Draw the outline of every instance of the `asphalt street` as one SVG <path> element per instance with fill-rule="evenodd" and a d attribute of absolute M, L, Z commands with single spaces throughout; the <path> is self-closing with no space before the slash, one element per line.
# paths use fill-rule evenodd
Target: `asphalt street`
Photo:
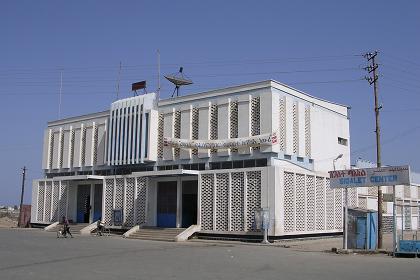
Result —
<path fill-rule="evenodd" d="M 420 259 L 408 258 L 393 258 L 383 255 L 338 255 L 330 253 L 301 251 L 275 246 L 197 242 L 174 243 L 123 239 L 119 236 L 102 237 L 90 236 L 75 236 L 75 238 L 57 239 L 55 233 L 50 233 L 37 229 L 0 229 L 0 279 L 35 279 L 87 279 L 91 280 L 100 279 L 253 279 L 384 279 L 420 279 Z"/>

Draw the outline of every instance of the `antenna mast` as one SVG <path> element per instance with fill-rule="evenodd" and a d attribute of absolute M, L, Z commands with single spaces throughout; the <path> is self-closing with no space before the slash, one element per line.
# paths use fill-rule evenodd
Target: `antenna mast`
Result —
<path fill-rule="evenodd" d="M 158 97 L 157 100 L 159 100 L 160 96 L 160 90 L 161 88 L 160 75 L 161 77 L 160 72 L 160 51 L 158 48 L 157 52 L 158 72 L 158 86 L 157 93 Z"/>
<path fill-rule="evenodd" d="M 120 83 L 120 79 L 122 64 L 120 60 L 119 69 L 118 75 L 117 86 L 116 98 L 118 101 L 119 97 Z"/>
<path fill-rule="evenodd" d="M 60 83 L 59 98 L 59 102 L 58 115 L 58 119 L 62 118 L 61 117 L 61 112 L 62 96 L 62 80 L 63 72 L 61 68 L 60 73 Z"/>

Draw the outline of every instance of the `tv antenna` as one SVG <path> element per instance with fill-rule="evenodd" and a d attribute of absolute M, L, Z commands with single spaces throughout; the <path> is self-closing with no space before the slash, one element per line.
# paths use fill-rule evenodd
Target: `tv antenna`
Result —
<path fill-rule="evenodd" d="M 179 88 L 182 86 L 189 85 L 193 84 L 192 80 L 187 77 L 187 76 L 183 74 L 183 67 L 180 67 L 179 72 L 175 74 L 172 74 L 164 76 L 166 79 L 175 85 L 175 88 L 173 92 L 171 98 L 172 96 L 173 98 L 176 91 L 176 96 L 179 96 Z"/>

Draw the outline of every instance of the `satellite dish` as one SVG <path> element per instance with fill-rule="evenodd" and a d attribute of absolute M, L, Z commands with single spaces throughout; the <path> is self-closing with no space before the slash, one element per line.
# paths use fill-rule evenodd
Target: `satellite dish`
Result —
<path fill-rule="evenodd" d="M 179 72 L 175 74 L 172 74 L 164 76 L 166 79 L 175 85 L 175 88 L 173 92 L 171 98 L 172 96 L 173 98 L 176 91 L 176 96 L 179 96 L 179 88 L 182 86 L 189 85 L 193 84 L 192 80 L 187 77 L 187 76 L 183 74 L 183 67 L 180 67 Z"/>

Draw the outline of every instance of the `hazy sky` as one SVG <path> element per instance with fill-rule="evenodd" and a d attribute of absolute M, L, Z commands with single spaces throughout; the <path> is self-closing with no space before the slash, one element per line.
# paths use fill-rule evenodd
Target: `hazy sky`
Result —
<path fill-rule="evenodd" d="M 0 91 L 2 107 L 0 111 L 0 204 L 18 204 L 21 180 L 21 169 L 25 164 L 28 168 L 25 202 L 30 202 L 32 179 L 42 177 L 41 162 L 43 132 L 47 122 L 58 118 L 60 71 L 63 73 L 62 117 L 72 116 L 106 110 L 115 99 L 119 65 L 122 61 L 120 97 L 131 96 L 130 87 L 132 82 L 147 79 L 149 92 L 157 88 L 157 49 L 160 49 L 162 74 L 177 72 L 179 66 L 184 66 L 184 71 L 196 84 L 182 90 L 182 94 L 194 93 L 209 89 L 269 79 L 274 79 L 321 98 L 351 106 L 351 137 L 352 163 L 358 158 L 376 161 L 372 87 L 364 80 L 366 61 L 361 54 L 378 49 L 380 102 L 384 105 L 381 115 L 383 165 L 411 164 L 412 170 L 420 171 L 419 145 L 420 133 L 419 115 L 420 111 L 420 35 L 420 5 L 418 1 L 222 1 L 17 1 L 3 0 L 0 4 Z M 165 98 L 172 93 L 173 86 L 162 80 L 162 94 Z"/>

